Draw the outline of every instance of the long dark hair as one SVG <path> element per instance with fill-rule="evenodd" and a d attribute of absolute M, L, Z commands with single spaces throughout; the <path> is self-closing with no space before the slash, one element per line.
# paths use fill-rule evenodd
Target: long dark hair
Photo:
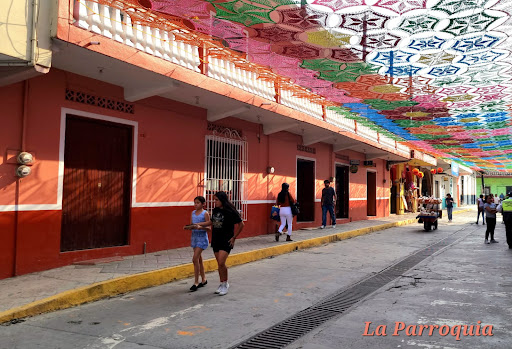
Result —
<path fill-rule="evenodd" d="M 222 202 L 222 207 L 227 210 L 238 215 L 239 215 L 239 213 L 235 206 L 230 202 L 228 197 L 226 193 L 224 191 L 220 191 L 214 194 L 217 199 Z"/>
<path fill-rule="evenodd" d="M 283 183 L 281 192 L 279 193 L 277 198 L 279 203 L 284 203 L 286 199 L 286 196 L 288 196 L 290 203 L 294 202 L 289 192 L 289 184 L 287 183 Z"/>

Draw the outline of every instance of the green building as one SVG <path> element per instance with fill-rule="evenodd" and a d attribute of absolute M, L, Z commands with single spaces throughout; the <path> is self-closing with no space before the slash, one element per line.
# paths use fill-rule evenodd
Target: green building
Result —
<path fill-rule="evenodd" d="M 487 172 L 483 174 L 484 190 L 482 193 L 482 176 L 476 177 L 476 189 L 477 195 L 484 194 L 484 195 L 493 194 L 497 194 L 499 197 L 502 193 L 506 196 L 508 192 L 512 192 L 512 176 L 509 174 L 504 174 L 500 172 Z"/>

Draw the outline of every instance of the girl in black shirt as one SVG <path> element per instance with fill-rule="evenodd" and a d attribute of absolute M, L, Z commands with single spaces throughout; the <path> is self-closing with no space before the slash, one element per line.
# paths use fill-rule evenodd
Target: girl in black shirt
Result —
<path fill-rule="evenodd" d="M 215 194 L 215 207 L 211 215 L 211 222 L 199 223 L 198 226 L 203 226 L 212 225 L 212 240 L 211 245 L 213 249 L 218 266 L 218 270 L 221 284 L 215 293 L 222 295 L 227 294 L 229 286 L 228 279 L 228 270 L 226 265 L 226 261 L 232 248 L 233 248 L 237 237 L 242 231 L 244 224 L 238 212 L 234 206 L 229 200 L 225 192 L 220 191 Z M 235 225 L 237 226 L 235 230 Z"/>

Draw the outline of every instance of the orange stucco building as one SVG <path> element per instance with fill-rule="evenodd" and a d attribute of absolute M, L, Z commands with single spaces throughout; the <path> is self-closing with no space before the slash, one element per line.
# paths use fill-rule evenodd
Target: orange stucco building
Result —
<path fill-rule="evenodd" d="M 203 60 L 192 70 L 189 62 L 176 63 L 79 26 L 80 14 L 77 8 L 69 8 L 69 1 L 59 1 L 58 9 L 53 9 L 57 25 L 53 28 L 52 68 L 47 73 L 1 86 L 0 171 L 0 278 L 43 270 L 85 260 L 188 246 L 190 237 L 181 227 L 189 222 L 194 196 L 203 195 L 211 202 L 211 195 L 218 190 L 228 191 L 246 221 L 243 237 L 273 233 L 276 225 L 268 217 L 283 182 L 289 183 L 291 192 L 301 203 L 301 213 L 297 219 L 297 229 L 321 225 L 320 199 L 324 179 L 332 179 L 339 198 L 337 214 L 338 223 L 388 216 L 390 211 L 390 163 L 409 161 L 410 149 L 395 142 L 385 142 L 378 134 L 362 133 L 363 129 L 331 121 L 324 107 L 304 102 L 304 109 L 296 103 L 299 99 L 284 100 L 285 93 L 273 93 L 274 87 L 246 80 L 247 89 L 238 81 L 225 80 L 209 71 Z M 22 150 L 34 155 L 30 175 L 21 179 L 14 174 L 18 165 L 16 157 Z"/>

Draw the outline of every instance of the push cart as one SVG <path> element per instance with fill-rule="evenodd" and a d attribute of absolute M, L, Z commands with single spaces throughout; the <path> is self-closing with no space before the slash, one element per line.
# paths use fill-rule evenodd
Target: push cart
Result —
<path fill-rule="evenodd" d="M 438 215 L 437 213 L 434 215 L 419 215 L 415 218 L 418 218 L 418 223 L 423 223 L 425 231 L 436 230 L 437 230 L 438 226 Z"/>
<path fill-rule="evenodd" d="M 439 209 L 439 204 L 434 204 L 420 204 L 419 208 L 421 212 L 416 218 L 418 219 L 418 223 L 423 223 L 425 231 L 437 230 L 438 226 L 438 219 L 442 218 L 442 210 Z M 421 210 L 422 206 L 423 205 L 423 210 Z"/>

